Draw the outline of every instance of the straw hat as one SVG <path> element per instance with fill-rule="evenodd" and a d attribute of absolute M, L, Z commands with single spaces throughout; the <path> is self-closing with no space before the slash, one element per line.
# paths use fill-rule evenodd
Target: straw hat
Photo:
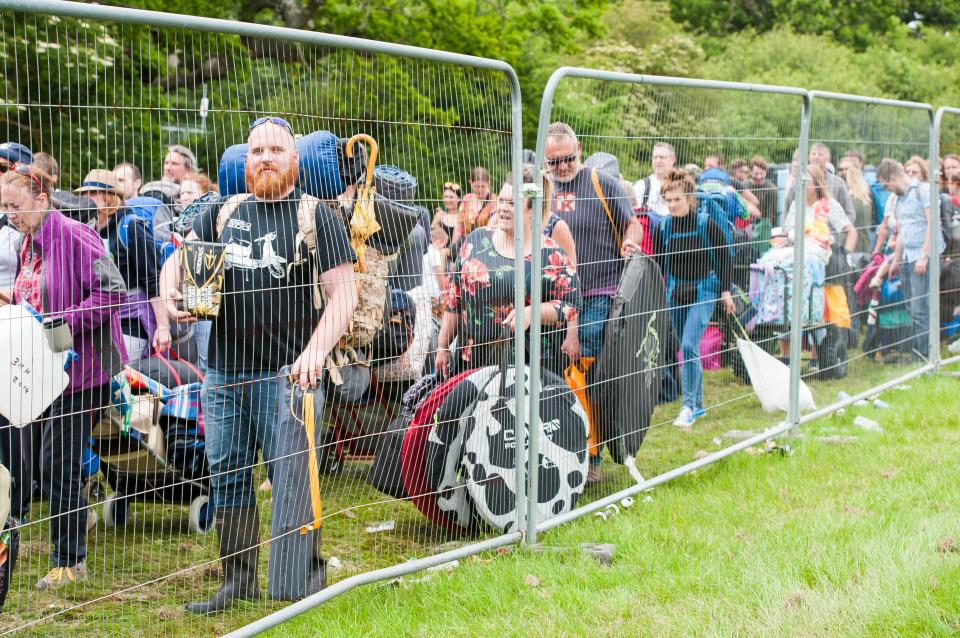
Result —
<path fill-rule="evenodd" d="M 123 194 L 113 172 L 105 169 L 96 169 L 89 172 L 80 186 L 74 192 L 79 194 L 84 193 L 100 191 L 109 192 L 122 197 Z"/>

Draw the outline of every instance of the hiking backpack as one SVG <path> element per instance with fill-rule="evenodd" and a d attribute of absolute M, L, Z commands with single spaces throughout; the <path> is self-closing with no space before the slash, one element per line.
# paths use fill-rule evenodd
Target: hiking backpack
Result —
<path fill-rule="evenodd" d="M 665 218 L 662 223 L 661 228 L 664 256 L 663 275 L 668 276 L 672 274 L 669 268 L 671 252 L 669 245 L 673 239 L 685 237 L 698 236 L 706 249 L 713 270 L 716 274 L 717 266 L 713 252 L 714 247 L 709 237 L 709 222 L 714 221 L 723 230 L 721 221 L 725 221 L 728 225 L 732 226 L 728 219 L 718 220 L 718 216 L 724 217 L 723 212 L 718 212 L 716 206 L 708 205 L 703 205 L 698 209 L 696 230 L 673 234 L 672 229 L 672 217 Z M 731 259 L 733 256 L 733 247 L 728 245 L 727 249 Z M 728 242 L 732 242 L 732 231 Z"/>
<path fill-rule="evenodd" d="M 160 266 L 177 250 L 172 242 L 158 239 L 155 229 L 155 223 L 171 224 L 173 217 L 169 209 L 161 200 L 151 197 L 139 196 L 126 201 L 123 216 L 118 220 L 117 231 L 117 237 L 120 244 L 125 248 L 129 247 L 130 235 L 130 225 L 137 221 L 144 223 L 154 241 L 158 255 Z"/>
<path fill-rule="evenodd" d="M 388 260 L 375 248 L 368 246 L 366 257 L 366 273 L 356 273 L 358 292 L 358 302 L 346 332 L 328 358 L 326 367 L 335 385 L 340 385 L 344 382 L 338 368 L 362 362 L 356 350 L 370 345 L 383 325 L 384 310 L 386 303 L 386 284 L 388 272 Z M 296 238 L 294 258 L 287 266 L 288 275 L 291 268 L 309 260 L 313 308 L 320 310 L 324 307 L 324 296 L 316 257 L 317 239 L 315 211 L 320 199 L 304 193 L 300 200 L 297 211 L 298 234 Z M 219 210 L 216 222 L 216 235 L 220 236 L 230 218 L 241 205 L 250 198 L 250 194 L 242 193 L 230 196 Z"/>

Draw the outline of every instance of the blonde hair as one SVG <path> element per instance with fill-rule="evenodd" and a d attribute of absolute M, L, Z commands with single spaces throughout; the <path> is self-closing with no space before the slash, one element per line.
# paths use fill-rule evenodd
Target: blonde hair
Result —
<path fill-rule="evenodd" d="M 912 164 L 917 165 L 920 169 L 922 181 L 929 181 L 929 168 L 927 160 L 918 155 L 914 155 L 907 160 L 904 164 L 904 168 Z"/>
<path fill-rule="evenodd" d="M 205 173 L 197 171 L 185 174 L 181 179 L 181 183 L 184 181 L 192 181 L 198 184 L 201 190 L 201 195 L 211 192 L 219 192 L 217 187 Z"/>
<path fill-rule="evenodd" d="M 25 175 L 18 172 L 12 168 L 0 176 L 0 185 L 8 185 L 27 190 L 33 198 L 37 197 L 41 194 L 47 193 L 48 199 L 52 188 L 51 179 L 50 175 L 37 166 L 31 165 L 27 165 L 30 170 L 30 175 Z M 31 175 L 37 179 L 40 183 L 34 180 Z"/>
<path fill-rule="evenodd" d="M 829 192 L 826 183 L 826 179 L 824 171 L 818 166 L 814 164 L 808 164 L 807 168 L 807 172 L 810 176 L 813 182 L 815 200 L 819 201 L 824 198 L 829 196 Z M 813 202 L 807 202 L 807 205 L 811 205 Z"/>
<path fill-rule="evenodd" d="M 862 170 L 853 162 L 846 169 L 844 177 L 849 192 L 852 197 L 863 203 L 872 203 L 872 198 L 870 189 L 864 178 Z"/>

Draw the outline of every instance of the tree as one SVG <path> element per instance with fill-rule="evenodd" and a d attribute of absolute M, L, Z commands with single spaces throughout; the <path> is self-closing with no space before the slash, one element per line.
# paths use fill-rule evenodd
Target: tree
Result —
<path fill-rule="evenodd" d="M 946 3 L 930 0 L 853 0 L 845 2 L 835 2 L 831 0 L 669 0 L 674 19 L 688 25 L 698 33 L 719 37 L 742 31 L 750 30 L 762 33 L 778 28 L 787 27 L 799 33 L 832 35 L 839 42 L 863 51 L 897 28 L 910 24 L 916 26 L 921 24 L 939 28 L 951 28 L 960 23 L 960 10 L 955 3 Z"/>

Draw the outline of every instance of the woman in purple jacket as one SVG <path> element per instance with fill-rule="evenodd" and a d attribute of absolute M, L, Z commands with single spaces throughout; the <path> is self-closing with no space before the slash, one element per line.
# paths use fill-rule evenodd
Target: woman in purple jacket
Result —
<path fill-rule="evenodd" d="M 49 500 L 53 569 L 36 583 L 38 589 L 54 588 L 85 579 L 87 503 L 81 487 L 81 460 L 92 426 L 111 401 L 110 379 L 122 370 L 127 358 L 116 308 L 126 302 L 126 291 L 119 272 L 106 252 L 98 232 L 51 209 L 49 176 L 33 166 L 18 164 L 0 177 L 0 208 L 23 236 L 16 279 L 12 291 L 12 303 L 30 303 L 46 318 L 62 318 L 70 330 L 78 358 L 69 365 L 69 385 L 40 421 L 21 430 L 25 443 L 32 428 L 41 429 L 40 484 Z M 32 484 L 32 466 L 23 462 L 14 480 L 25 489 Z"/>

